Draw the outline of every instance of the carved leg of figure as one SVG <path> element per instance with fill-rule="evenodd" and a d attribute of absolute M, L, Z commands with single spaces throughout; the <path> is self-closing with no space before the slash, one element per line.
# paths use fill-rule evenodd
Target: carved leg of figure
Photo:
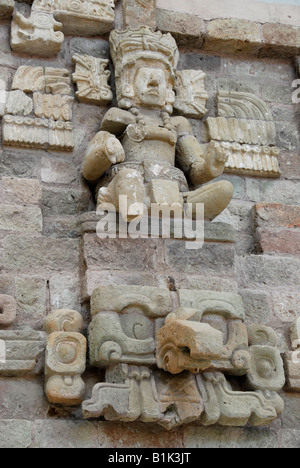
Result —
<path fill-rule="evenodd" d="M 204 204 L 204 212 L 205 220 L 212 220 L 215 218 L 227 207 L 231 200 L 233 195 L 234 189 L 233 185 L 227 181 L 218 181 L 220 182 L 213 183 L 200 188 L 192 192 L 188 192 L 183 194 L 185 202 L 192 204 L 192 211 L 187 213 L 190 215 L 196 215 L 196 208 L 197 204 L 202 203 Z"/>
<path fill-rule="evenodd" d="M 142 176 L 138 171 L 131 169 L 122 169 L 115 177 L 108 187 L 100 189 L 98 197 L 98 204 L 102 204 L 102 201 L 112 203 L 115 207 L 122 215 L 124 221 L 130 222 L 134 219 L 141 217 L 143 213 L 145 194 L 144 181 Z"/>
<path fill-rule="evenodd" d="M 144 375 L 140 383 L 141 397 L 142 402 L 141 403 L 142 408 L 141 417 L 142 422 L 155 422 L 159 421 L 162 417 L 162 415 L 160 411 L 159 402 L 155 380 L 150 370 L 145 368 Z"/>

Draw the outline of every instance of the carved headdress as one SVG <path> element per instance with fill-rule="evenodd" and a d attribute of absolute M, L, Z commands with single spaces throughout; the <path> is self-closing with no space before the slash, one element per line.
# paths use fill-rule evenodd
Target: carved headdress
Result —
<path fill-rule="evenodd" d="M 111 54 L 115 67 L 115 71 L 117 91 L 117 96 L 120 107 L 130 108 L 130 99 L 134 94 L 133 84 L 136 71 L 141 65 L 141 61 L 150 66 L 154 64 L 162 66 L 165 72 L 170 89 L 172 89 L 174 85 L 176 70 L 179 58 L 179 51 L 175 39 L 169 34 L 164 34 L 159 31 L 156 32 L 150 28 L 142 25 L 139 29 L 133 29 L 129 28 L 122 31 L 113 31 L 110 36 Z"/>

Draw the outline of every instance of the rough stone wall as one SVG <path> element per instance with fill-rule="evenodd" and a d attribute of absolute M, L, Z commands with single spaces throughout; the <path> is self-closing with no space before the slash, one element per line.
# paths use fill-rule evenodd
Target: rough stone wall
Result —
<path fill-rule="evenodd" d="M 237 232 L 236 244 L 207 243 L 200 252 L 188 251 L 176 240 L 103 241 L 102 257 L 93 256 L 94 237 L 86 233 L 86 251 L 83 256 L 80 215 L 95 208 L 90 190 L 81 177 L 80 171 L 83 155 L 88 143 L 98 130 L 101 119 L 108 108 L 87 105 L 75 101 L 73 112 L 75 148 L 72 153 L 17 149 L 0 146 L 0 293 L 14 296 L 17 302 L 17 320 L 13 328 L 41 330 L 47 313 L 59 308 L 70 308 L 82 312 L 87 326 L 89 320 L 88 289 L 84 279 L 85 266 L 89 268 L 89 289 L 104 284 L 137 284 L 166 287 L 173 291 L 184 288 L 240 292 L 245 300 L 247 319 L 272 326 L 280 336 L 280 352 L 290 349 L 289 326 L 300 314 L 300 292 L 299 224 L 291 226 L 287 214 L 292 208 L 277 205 L 300 205 L 299 112 L 299 107 L 292 102 L 292 81 L 297 78 L 293 57 L 298 46 L 293 39 L 292 52 L 289 44 L 272 46 L 272 58 L 255 57 L 249 49 L 249 37 L 237 40 L 246 47 L 226 47 L 227 38 L 221 38 L 216 48 L 199 48 L 188 35 L 193 29 L 172 11 L 163 13 L 158 10 L 158 25 L 163 30 L 164 15 L 177 17 L 178 25 L 172 20 L 175 37 L 182 37 L 179 69 L 201 69 L 207 74 L 206 87 L 210 97 L 208 107 L 210 116 L 216 116 L 215 101 L 217 90 L 250 92 L 262 98 L 272 109 L 277 131 L 277 146 L 281 149 L 280 162 L 282 174 L 281 179 L 269 179 L 223 175 L 223 179 L 231 180 L 235 187 L 234 199 L 219 219 L 233 225 Z M 0 378 L 0 447 L 292 447 L 300 447 L 300 395 L 282 391 L 286 410 L 269 428 L 249 428 L 199 427 L 192 425 L 168 432 L 154 425 L 82 421 L 80 410 L 64 411 L 50 406 L 44 394 L 43 376 L 22 378 Z M 74 73 L 71 55 L 78 53 L 108 58 L 108 38 L 82 38 L 66 37 L 62 51 L 56 59 L 41 59 L 12 53 L 10 47 L 10 20 L 1 20 L 0 25 L 0 77 L 9 89 L 15 72 L 20 65 L 63 67 Z M 87 398 L 99 376 L 88 370 L 85 375 Z M 204 123 L 191 120 L 195 134 L 202 141 L 206 141 Z M 116 10 L 116 27 L 123 26 L 122 2 L 118 2 Z M 15 7 L 26 12 L 28 5 L 20 3 Z M 126 10 L 127 18 L 134 13 Z M 194 25 L 200 38 L 199 26 Z M 236 28 L 243 35 L 241 26 Z"/>

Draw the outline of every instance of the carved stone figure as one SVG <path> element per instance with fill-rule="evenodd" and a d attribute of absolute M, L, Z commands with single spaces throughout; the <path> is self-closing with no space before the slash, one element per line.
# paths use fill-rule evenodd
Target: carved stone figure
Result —
<path fill-rule="evenodd" d="M 300 392 L 300 322 L 299 318 L 292 323 L 290 331 L 291 345 L 291 351 L 287 351 L 284 356 L 286 375 L 287 378 L 286 381 L 287 388 L 291 391 L 296 392 Z"/>
<path fill-rule="evenodd" d="M 204 425 L 218 424 L 223 425 L 242 426 L 247 424 L 264 425 L 275 419 L 283 410 L 283 402 L 277 393 L 284 385 L 283 364 L 279 352 L 275 347 L 278 339 L 271 328 L 255 324 L 247 327 L 244 323 L 245 316 L 242 298 L 238 294 L 201 291 L 179 290 L 177 299 L 172 301 L 170 291 L 158 288 L 134 286 L 98 287 L 92 295 L 91 302 L 92 321 L 89 328 L 90 365 L 106 368 L 105 381 L 94 386 L 90 400 L 85 401 L 82 406 L 84 418 L 98 418 L 104 416 L 106 420 L 155 422 L 169 429 L 194 421 Z M 233 390 L 227 376 L 243 377 L 243 391 Z M 181 307 L 176 310 L 175 303 Z"/>
<path fill-rule="evenodd" d="M 49 315 L 45 321 L 44 328 L 49 334 L 46 351 L 46 365 L 45 369 L 46 385 L 45 390 L 48 400 L 52 403 L 73 406 L 79 405 L 82 401 L 85 388 L 81 375 L 85 370 L 86 364 L 86 339 L 80 332 L 83 325 L 83 321 L 81 316 L 78 312 L 70 310 L 58 310 Z"/>
<path fill-rule="evenodd" d="M 195 186 L 211 181 L 222 174 L 227 159 L 226 152 L 218 142 L 213 142 L 205 152 L 194 136 L 192 129 L 187 119 L 183 117 L 171 117 L 175 100 L 174 86 L 179 53 L 176 43 L 170 34 L 162 34 L 142 25 L 138 30 L 113 31 L 110 36 L 111 52 L 115 67 L 117 98 L 119 107 L 110 109 L 102 120 L 101 129 L 90 144 L 85 155 L 83 166 L 83 176 L 90 182 L 99 183 L 97 190 L 98 204 L 111 203 L 121 212 L 124 219 L 129 220 L 139 216 L 141 204 L 148 206 L 159 198 L 168 199 L 168 192 L 172 189 L 172 199 L 169 204 L 176 203 L 183 208 L 185 202 L 191 203 L 195 211 L 197 203 L 205 203 L 205 219 L 213 219 L 224 210 L 232 198 L 233 185 L 226 181 L 221 181 L 190 192 L 188 182 Z M 127 196 L 130 213 L 119 202 L 121 195 Z"/>

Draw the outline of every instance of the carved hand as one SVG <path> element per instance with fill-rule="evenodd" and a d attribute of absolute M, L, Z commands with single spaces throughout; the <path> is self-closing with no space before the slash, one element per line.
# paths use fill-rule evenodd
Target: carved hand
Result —
<path fill-rule="evenodd" d="M 205 165 L 207 170 L 210 174 L 213 179 L 221 175 L 224 170 L 225 165 L 228 160 L 228 155 L 225 148 L 222 147 L 221 144 L 215 141 L 212 141 L 209 146 L 207 152 L 205 156 L 206 163 Z"/>
<path fill-rule="evenodd" d="M 110 161 L 112 165 L 115 164 L 120 163 L 125 161 L 125 153 L 123 148 L 119 141 L 113 136 L 107 140 L 106 143 L 106 155 L 107 157 Z"/>

